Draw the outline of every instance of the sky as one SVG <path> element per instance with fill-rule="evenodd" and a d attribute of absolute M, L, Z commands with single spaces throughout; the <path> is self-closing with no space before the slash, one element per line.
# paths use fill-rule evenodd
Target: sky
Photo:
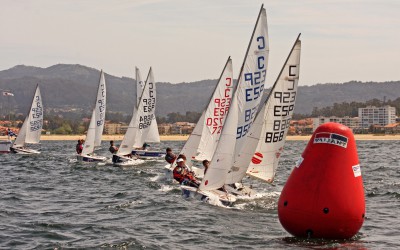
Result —
<path fill-rule="evenodd" d="M 267 81 L 274 81 L 282 66 L 298 34 L 301 33 L 302 48 L 299 85 L 311 85 L 319 83 L 340 83 L 353 80 L 362 81 L 385 81 L 400 80 L 400 1 L 396 0 L 266 0 L 262 1 L 258 0 L 0 0 L 0 70 L 4 70 L 20 64 L 32 66 L 47 67 L 60 63 L 79 64 L 103 70 L 108 74 L 119 76 L 134 77 L 134 66 L 140 67 L 143 76 L 149 67 L 153 67 L 156 81 L 178 83 L 218 78 L 229 55 L 233 58 L 234 74 L 237 78 L 262 2 L 267 12 L 270 47 Z"/>

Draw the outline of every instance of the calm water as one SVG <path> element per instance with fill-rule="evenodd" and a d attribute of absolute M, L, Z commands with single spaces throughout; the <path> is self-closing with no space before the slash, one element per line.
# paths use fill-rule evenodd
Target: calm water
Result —
<path fill-rule="evenodd" d="M 264 194 L 263 198 L 241 201 L 233 208 L 228 209 L 203 203 L 193 199 L 183 199 L 177 186 L 172 183 L 171 179 L 165 177 L 163 161 L 149 161 L 140 166 L 127 168 L 116 168 L 109 164 L 97 165 L 76 163 L 73 156 L 75 145 L 74 141 L 44 141 L 41 145 L 42 155 L 34 157 L 27 157 L 15 155 L 0 155 L 1 182 L 0 187 L 0 249 L 56 249 L 79 248 L 182 249 L 276 249 L 292 248 L 301 249 L 329 249 L 333 248 L 354 249 L 390 249 L 400 248 L 400 221 L 398 213 L 400 209 L 400 172 L 399 163 L 400 149 L 398 141 L 361 141 L 357 143 L 366 193 L 367 215 L 364 225 L 358 235 L 352 241 L 309 241 L 291 237 L 280 225 L 277 214 L 277 203 L 279 194 L 293 167 L 295 162 L 304 149 L 307 142 L 287 142 L 274 186 L 251 181 L 256 190 Z M 162 142 L 160 148 L 173 147 L 177 152 L 184 142 Z M 107 154 L 107 142 L 104 141 L 102 153 Z"/>

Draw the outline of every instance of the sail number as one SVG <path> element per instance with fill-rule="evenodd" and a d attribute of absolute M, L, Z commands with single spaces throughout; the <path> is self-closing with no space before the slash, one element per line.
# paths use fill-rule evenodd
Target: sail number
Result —
<path fill-rule="evenodd" d="M 97 106 L 99 110 L 99 116 L 97 122 L 96 120 L 96 125 L 99 126 L 103 125 L 104 124 L 105 108 L 105 99 L 103 98 L 104 99 L 100 99 L 98 100 L 98 104 Z M 101 92 L 104 93 L 104 92 L 105 91 Z"/>
<path fill-rule="evenodd" d="M 266 57 L 266 42 L 265 37 L 261 35 L 255 39 L 256 43 L 256 48 L 254 48 L 254 53 L 247 55 L 252 57 L 256 54 L 255 63 L 255 67 L 246 63 L 245 67 L 249 69 L 243 75 L 243 82 L 242 80 L 238 83 L 243 85 L 244 96 L 239 98 L 239 100 L 243 100 L 243 97 L 245 102 L 244 108 L 244 112 L 239 119 L 237 130 L 236 140 L 245 136 L 249 132 L 251 125 L 254 120 L 255 114 L 257 112 L 260 100 L 263 96 L 264 86 L 266 75 L 267 58 Z M 254 60 L 251 58 L 247 58 L 247 60 Z M 242 88 L 242 85 L 237 87 Z"/>
<path fill-rule="evenodd" d="M 31 121 L 30 124 L 30 131 L 37 131 L 42 129 L 42 121 L 40 120 L 36 120 L 38 121 Z"/>
<path fill-rule="evenodd" d="M 244 115 L 246 124 L 242 126 L 237 127 L 237 134 L 236 139 L 238 139 L 246 135 L 249 131 L 251 125 L 255 117 L 255 115 L 258 109 L 258 104 L 257 106 L 250 109 L 245 110 Z"/>
<path fill-rule="evenodd" d="M 280 91 L 273 92 L 273 96 L 272 96 L 275 100 L 277 104 L 273 106 L 274 118 L 273 124 L 272 131 L 267 131 L 265 135 L 265 143 L 272 143 L 279 142 L 283 140 L 285 136 L 285 134 L 289 128 L 292 115 L 294 110 L 296 98 L 297 91 L 295 89 L 295 82 L 293 78 L 287 81 L 291 85 L 285 89 L 289 91 L 285 91 L 279 92 Z M 296 76 L 291 71 L 295 69 L 295 66 L 289 66 L 289 74 L 288 72 L 289 77 Z"/>
<path fill-rule="evenodd" d="M 149 114 L 151 115 L 146 115 L 140 116 L 139 125 L 139 129 L 144 129 L 150 126 L 151 124 L 152 119 L 153 121 L 154 115 L 155 114 Z"/>
<path fill-rule="evenodd" d="M 152 121 L 153 120 L 155 116 L 154 111 L 156 103 L 156 99 L 154 96 L 154 84 L 151 82 L 148 83 L 149 87 L 149 98 L 142 98 L 142 101 L 141 99 L 144 115 L 139 116 L 139 129 L 144 129 L 150 126 Z"/>
<path fill-rule="evenodd" d="M 214 134 L 220 134 L 222 130 L 224 118 L 228 111 L 231 103 L 232 89 L 232 78 L 228 77 L 229 78 L 225 78 L 225 85 L 224 94 L 223 98 L 214 98 L 213 102 L 214 106 L 211 117 L 207 117 L 206 122 L 206 126 L 207 126 L 211 129 L 211 133 Z"/>

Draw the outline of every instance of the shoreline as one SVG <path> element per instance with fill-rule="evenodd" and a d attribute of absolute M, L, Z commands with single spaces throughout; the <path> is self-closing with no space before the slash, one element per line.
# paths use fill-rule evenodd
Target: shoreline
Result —
<path fill-rule="evenodd" d="M 356 140 L 364 141 L 379 140 L 400 140 L 400 134 L 396 135 L 385 135 L 363 134 L 356 134 L 355 137 Z M 42 135 L 40 140 L 47 141 L 64 141 L 72 140 L 70 141 L 81 139 L 85 139 L 86 135 Z M 186 141 L 190 135 L 161 135 L 160 137 L 161 141 Z M 307 141 L 311 139 L 311 135 L 307 135 L 303 136 L 299 135 L 293 136 L 287 136 L 287 141 Z M 120 141 L 123 139 L 123 135 L 103 135 L 102 138 L 103 141 L 109 141 L 111 140 Z M 0 136 L 0 140 L 6 140 L 8 136 Z"/>

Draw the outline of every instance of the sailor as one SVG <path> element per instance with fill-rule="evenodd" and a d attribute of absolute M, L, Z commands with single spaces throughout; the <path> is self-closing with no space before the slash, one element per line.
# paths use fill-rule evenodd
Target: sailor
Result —
<path fill-rule="evenodd" d="M 207 171 L 210 164 L 210 163 L 206 158 L 204 161 L 203 159 L 202 165 L 203 163 L 204 171 L 204 175 L 205 175 Z"/>
<path fill-rule="evenodd" d="M 195 177 L 194 175 L 185 164 L 186 160 L 186 158 L 184 155 L 180 155 L 177 160 L 177 165 L 174 169 L 173 171 L 173 175 L 174 179 L 178 181 L 181 185 L 185 185 L 195 187 L 199 187 L 199 182 Z"/>
<path fill-rule="evenodd" d="M 78 142 L 76 146 L 76 150 L 77 154 L 81 154 L 83 150 L 83 140 L 78 140 Z"/>
<path fill-rule="evenodd" d="M 11 136 L 9 137 L 15 136 L 16 138 L 17 134 L 16 134 L 9 128 L 8 127 L 7 134 L 7 135 Z"/>
<path fill-rule="evenodd" d="M 151 146 L 145 142 L 142 146 L 141 150 L 142 149 L 143 150 L 147 150 L 148 146 L 149 147 Z"/>
<path fill-rule="evenodd" d="M 176 158 L 176 156 L 177 155 L 173 154 L 172 149 L 168 147 L 166 150 L 166 154 L 165 159 L 168 163 L 173 164 Z"/>
<path fill-rule="evenodd" d="M 113 154 L 115 154 L 118 150 L 118 146 L 117 148 L 114 144 L 114 141 L 112 140 L 111 139 L 110 144 L 109 151 Z"/>

